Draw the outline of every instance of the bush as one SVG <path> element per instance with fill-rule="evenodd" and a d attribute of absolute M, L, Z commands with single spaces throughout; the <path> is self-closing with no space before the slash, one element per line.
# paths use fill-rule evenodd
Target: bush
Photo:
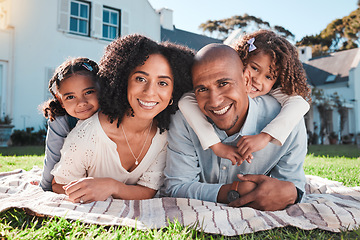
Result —
<path fill-rule="evenodd" d="M 26 130 L 14 130 L 10 138 L 13 146 L 17 146 L 34 145 L 45 145 L 46 131 L 45 129 L 40 129 L 39 131 L 35 132 L 33 127 L 29 128 L 26 128 Z"/>

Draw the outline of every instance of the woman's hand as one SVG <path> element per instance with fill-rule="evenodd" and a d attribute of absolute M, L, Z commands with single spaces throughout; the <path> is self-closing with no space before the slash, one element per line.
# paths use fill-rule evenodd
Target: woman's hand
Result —
<path fill-rule="evenodd" d="M 104 201 L 113 194 L 114 188 L 116 188 L 115 183 L 124 184 L 114 180 L 110 178 L 95 178 L 89 177 L 87 178 L 81 178 L 83 179 L 73 181 L 68 184 L 63 186 L 66 195 L 68 195 L 70 201 L 77 203 L 89 203 L 95 201 Z"/>
<path fill-rule="evenodd" d="M 135 200 L 140 199 L 148 199 L 153 198 L 157 191 L 153 189 L 144 186 L 138 185 L 129 185 L 115 180 L 111 178 L 95 178 L 89 177 L 87 178 L 83 178 L 79 180 L 73 181 L 63 187 L 66 195 L 68 195 L 70 201 L 77 203 L 89 203 L 95 201 L 103 201 L 112 196 L 117 199 Z"/>

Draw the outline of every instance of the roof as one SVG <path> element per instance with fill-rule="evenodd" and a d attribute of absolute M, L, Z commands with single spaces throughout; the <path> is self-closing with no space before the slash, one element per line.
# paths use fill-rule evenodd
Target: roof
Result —
<path fill-rule="evenodd" d="M 161 40 L 164 41 L 168 41 L 173 42 L 179 44 L 185 45 L 195 50 L 199 50 L 200 49 L 204 46 L 211 43 L 222 43 L 222 41 L 221 40 L 194 33 L 185 31 L 184 30 L 176 29 L 174 25 L 174 30 L 169 30 L 162 27 L 161 28 Z"/>
<path fill-rule="evenodd" d="M 360 54 L 359 48 L 355 48 L 357 49 L 352 49 L 333 53 L 329 54 L 329 55 L 311 59 L 303 64 L 305 70 L 307 75 L 309 84 L 316 86 L 324 85 L 334 83 L 345 82 L 349 81 L 349 71 L 354 68 L 359 64 Z"/>

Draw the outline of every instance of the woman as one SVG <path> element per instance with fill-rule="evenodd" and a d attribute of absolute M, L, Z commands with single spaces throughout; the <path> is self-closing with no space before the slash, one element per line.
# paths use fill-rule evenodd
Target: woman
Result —
<path fill-rule="evenodd" d="M 52 172 L 54 176 L 53 188 L 55 192 L 68 194 L 70 200 L 74 202 L 86 203 L 106 199 L 110 196 L 121 199 L 143 199 L 152 198 L 163 183 L 163 170 L 165 166 L 166 144 L 166 131 L 169 125 L 170 117 L 177 109 L 177 103 L 183 93 L 191 89 L 190 67 L 193 59 L 193 53 L 189 48 L 168 43 L 159 44 L 141 35 L 130 35 L 112 42 L 107 48 L 99 64 L 100 89 L 99 100 L 101 110 L 89 119 L 79 122 L 66 139 L 61 154 L 61 159 Z"/>

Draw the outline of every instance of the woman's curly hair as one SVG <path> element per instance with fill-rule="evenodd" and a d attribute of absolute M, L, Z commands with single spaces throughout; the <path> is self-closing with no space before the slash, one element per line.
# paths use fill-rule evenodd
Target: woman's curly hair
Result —
<path fill-rule="evenodd" d="M 42 105 L 42 109 L 44 116 L 52 121 L 58 116 L 62 116 L 66 114 L 66 110 L 62 106 L 58 98 L 58 94 L 62 81 L 74 75 L 81 75 L 86 76 L 92 79 L 97 84 L 97 74 L 99 70 L 97 63 L 87 58 L 78 57 L 80 58 L 69 58 L 58 67 L 55 71 L 52 77 L 49 82 L 49 86 L 48 87 L 50 92 L 53 96 L 53 99 L 50 99 Z"/>
<path fill-rule="evenodd" d="M 310 94 L 311 90 L 307 82 L 306 74 L 302 64 L 299 59 L 297 50 L 290 42 L 283 37 L 276 34 L 272 31 L 268 30 L 260 30 L 250 34 L 248 34 L 241 38 L 234 46 L 235 49 L 238 53 L 243 62 L 245 67 L 248 63 L 251 57 L 260 53 L 268 54 L 271 57 L 272 61 L 270 68 L 271 73 L 274 74 L 277 79 L 272 89 L 280 87 L 283 93 L 290 95 L 298 95 L 302 97 L 311 104 L 311 96 Z M 255 50 L 249 51 L 250 44 L 247 42 L 254 37 L 254 44 L 256 48 Z"/>
<path fill-rule="evenodd" d="M 137 67 L 144 64 L 151 54 L 161 54 L 167 59 L 170 65 L 174 79 L 173 100 L 173 104 L 169 106 L 155 117 L 157 124 L 161 132 L 168 129 L 170 121 L 170 115 L 174 113 L 178 109 L 177 105 L 182 94 L 192 89 L 191 71 L 191 67 L 193 60 L 194 52 L 187 47 L 168 42 L 158 43 L 142 35 L 136 34 L 132 34 L 115 40 L 107 46 L 104 54 L 99 64 L 99 78 L 101 91 L 99 95 L 99 102 L 102 112 L 109 117 L 110 122 L 117 121 L 118 128 L 123 118 L 131 109 L 127 96 L 128 79 L 132 71 Z"/>

